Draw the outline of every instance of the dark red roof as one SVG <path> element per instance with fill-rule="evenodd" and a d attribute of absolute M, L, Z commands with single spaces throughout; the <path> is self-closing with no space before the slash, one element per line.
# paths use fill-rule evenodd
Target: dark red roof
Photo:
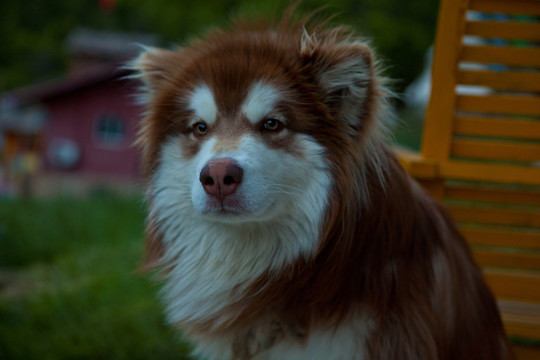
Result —
<path fill-rule="evenodd" d="M 111 63 L 101 64 L 90 67 L 73 72 L 59 78 L 53 79 L 4 93 L 2 96 L 8 96 L 14 98 L 18 105 L 27 105 L 62 95 L 66 93 L 70 92 L 125 76 L 131 71 L 124 67 L 122 62 L 115 61 Z"/>

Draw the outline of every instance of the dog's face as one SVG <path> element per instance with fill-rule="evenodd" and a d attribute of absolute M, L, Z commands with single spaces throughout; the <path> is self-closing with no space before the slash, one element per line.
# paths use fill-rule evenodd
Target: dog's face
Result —
<path fill-rule="evenodd" d="M 281 36 L 269 32 L 265 33 L 226 35 L 218 34 L 206 42 L 195 43 L 191 47 L 174 51 L 151 49 L 140 56 L 134 63 L 146 86 L 143 101 L 148 111 L 139 140 L 145 149 L 145 163 L 151 174 L 154 197 L 169 203 L 176 202 L 183 213 L 196 214 L 199 218 L 214 222 L 240 223 L 269 221 L 292 215 L 298 208 L 319 217 L 328 202 L 337 153 L 368 127 L 363 119 L 372 91 L 372 68 L 370 51 L 364 44 L 344 43 L 329 50 L 306 35 L 285 33 Z"/>
<path fill-rule="evenodd" d="M 307 124 L 302 124 L 295 113 L 295 104 L 298 100 L 298 94 L 286 84 L 280 83 L 273 79 L 256 77 L 235 89 L 225 88 L 209 79 L 197 79 L 178 100 L 178 105 L 186 113 L 173 120 L 181 123 L 181 131 L 177 134 L 171 134 L 162 150 L 160 173 L 169 175 L 166 167 L 176 168 L 177 173 L 170 178 L 170 187 L 184 186 L 178 196 L 179 201 L 190 202 L 194 211 L 206 219 L 229 222 L 262 221 L 284 214 L 299 201 L 298 195 L 327 191 L 327 166 L 323 149 L 314 139 L 303 131 Z M 233 82 L 241 73 L 231 73 L 229 79 L 222 79 L 227 83 Z"/>

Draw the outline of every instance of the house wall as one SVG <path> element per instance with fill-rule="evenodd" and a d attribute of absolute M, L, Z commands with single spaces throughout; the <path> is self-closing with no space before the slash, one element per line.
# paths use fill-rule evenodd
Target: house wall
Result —
<path fill-rule="evenodd" d="M 135 84 L 128 80 L 113 79 L 99 84 L 79 89 L 45 100 L 42 104 L 48 113 L 48 118 L 43 139 L 45 159 L 44 168 L 46 172 L 61 172 L 129 178 L 136 178 L 140 177 L 138 151 L 133 145 L 137 129 L 137 123 L 140 116 L 140 110 L 134 103 Z M 67 167 L 59 166 L 52 161 L 50 152 L 52 144 L 66 139 L 71 140 L 76 144 L 80 151 L 79 160 L 73 166 Z M 120 142 L 109 143 L 101 140 L 97 131 L 97 123 L 102 116 L 112 116 L 123 120 L 125 135 Z"/>

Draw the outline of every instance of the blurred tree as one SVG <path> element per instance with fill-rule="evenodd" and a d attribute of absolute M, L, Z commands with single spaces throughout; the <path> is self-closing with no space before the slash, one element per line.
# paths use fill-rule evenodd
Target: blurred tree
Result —
<path fill-rule="evenodd" d="M 280 11 L 288 5 L 290 1 L 228 0 L 196 1 L 188 0 L 85 0 L 81 1 L 63 0 L 28 0 L 24 2 L 12 0 L 0 0 L 0 32 L 2 36 L 0 55 L 0 92 L 57 75 L 65 71 L 67 55 L 62 43 L 70 30 L 77 26 L 111 30 L 152 32 L 161 36 L 165 44 L 180 43 L 193 36 L 202 34 L 209 27 L 222 25 L 231 17 L 241 14 L 272 14 Z M 401 80 L 396 84 L 396 91 L 400 91 L 420 73 L 422 67 L 424 53 L 433 40 L 438 4 L 438 0 L 417 0 L 413 2 L 398 0 L 334 0 L 331 4 L 326 0 L 303 0 L 299 7 L 299 13 L 306 13 L 322 7 L 321 17 L 338 14 L 331 22 L 349 24 L 372 40 L 372 44 L 383 59 L 390 77 Z"/>

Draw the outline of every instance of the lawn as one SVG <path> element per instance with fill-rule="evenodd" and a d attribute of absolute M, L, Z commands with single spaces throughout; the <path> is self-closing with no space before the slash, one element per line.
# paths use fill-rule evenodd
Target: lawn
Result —
<path fill-rule="evenodd" d="M 0 199 L 0 359 L 187 359 L 188 348 L 180 339 L 178 334 L 166 325 L 162 313 L 162 307 L 157 296 L 157 285 L 148 274 L 142 274 L 136 271 L 142 255 L 144 216 L 144 205 L 139 198 L 102 195 L 83 199 L 65 198 L 42 200 L 12 200 Z"/>

